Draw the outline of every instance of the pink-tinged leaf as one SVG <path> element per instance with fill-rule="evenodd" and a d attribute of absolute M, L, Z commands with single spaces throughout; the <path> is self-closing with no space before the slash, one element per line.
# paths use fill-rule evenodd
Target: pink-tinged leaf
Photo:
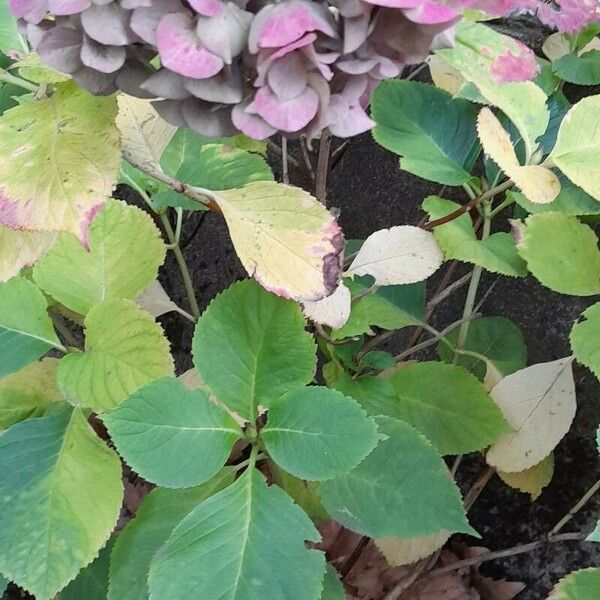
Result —
<path fill-rule="evenodd" d="M 527 48 L 522 54 L 514 54 L 509 51 L 497 57 L 492 64 L 491 69 L 491 73 L 496 80 L 501 83 L 529 81 L 533 79 L 539 70 L 539 66 L 535 58 Z"/>
<path fill-rule="evenodd" d="M 277 129 L 288 132 L 297 132 L 307 125 L 316 116 L 319 103 L 319 98 L 316 92 L 310 87 L 306 87 L 302 93 L 293 99 L 281 102 L 274 93 L 266 86 L 257 90 L 251 109 L 268 123 Z"/>
<path fill-rule="evenodd" d="M 224 66 L 224 60 L 205 49 L 201 44 L 196 34 L 194 21 L 188 15 L 176 13 L 167 15 L 161 20 L 156 31 L 156 42 L 162 64 L 171 70 L 185 76 L 199 79 L 211 77 L 219 72 Z"/>
<path fill-rule="evenodd" d="M 252 139 L 261 140 L 265 139 L 275 134 L 277 130 L 266 122 L 262 117 L 246 111 L 251 101 L 247 100 L 244 102 L 236 105 L 232 111 L 232 121 L 236 128 Z"/>
<path fill-rule="evenodd" d="M 18 274 L 22 268 L 31 266 L 55 243 L 57 234 L 50 232 L 33 232 L 18 230 L 14 230 L 0 225 L 0 282 L 4 282 Z"/>
<path fill-rule="evenodd" d="M 249 42 L 250 52 L 255 53 L 261 48 L 281 48 L 299 39 L 307 32 L 319 31 L 333 38 L 338 37 L 332 17 L 323 5 L 302 0 L 285 0 L 277 4 L 269 4 L 259 11 L 254 20 L 250 31 Z"/>

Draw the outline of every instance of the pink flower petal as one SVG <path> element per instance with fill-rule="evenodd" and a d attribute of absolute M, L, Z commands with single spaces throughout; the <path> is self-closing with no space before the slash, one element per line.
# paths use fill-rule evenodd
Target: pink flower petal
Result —
<path fill-rule="evenodd" d="M 8 0 L 10 12 L 16 17 L 22 18 L 31 23 L 36 24 L 42 20 L 47 11 L 47 4 L 46 0 Z"/>
<path fill-rule="evenodd" d="M 237 105 L 233 108 L 232 115 L 232 121 L 236 128 L 249 137 L 254 139 L 261 140 L 265 139 L 276 133 L 277 130 L 271 126 L 258 115 L 247 112 L 247 108 L 251 101 L 248 100 L 243 103 Z"/>
<path fill-rule="evenodd" d="M 91 6 L 91 0 L 48 0 L 48 11 L 55 15 L 69 15 L 76 14 L 83 11 Z"/>
<path fill-rule="evenodd" d="M 297 132 L 307 125 L 317 113 L 319 98 L 317 94 L 312 88 L 308 87 L 298 96 L 290 100 L 281 102 L 273 92 L 266 86 L 257 91 L 253 104 L 253 110 L 273 127 L 286 132 Z"/>
<path fill-rule="evenodd" d="M 283 58 L 275 61 L 269 70 L 267 76 L 268 85 L 280 101 L 286 101 L 296 97 L 304 91 L 307 81 L 307 69 L 305 63 L 299 54 L 296 52 L 287 55 Z"/>
<path fill-rule="evenodd" d="M 188 0 L 191 7 L 198 13 L 204 16 L 209 17 L 218 16 L 222 11 L 225 5 L 219 0 Z"/>
<path fill-rule="evenodd" d="M 159 23 L 165 15 L 184 11 L 179 0 L 153 0 L 152 6 L 139 8 L 132 11 L 130 25 L 131 29 L 143 40 L 149 44 L 156 45 L 156 29 Z"/>

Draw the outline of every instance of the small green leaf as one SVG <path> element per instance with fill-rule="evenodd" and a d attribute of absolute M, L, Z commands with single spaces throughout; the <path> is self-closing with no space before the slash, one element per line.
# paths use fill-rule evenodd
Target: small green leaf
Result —
<path fill-rule="evenodd" d="M 553 70 L 555 74 L 563 80 L 578 85 L 596 85 L 600 84 L 600 50 L 591 50 L 580 55 L 576 54 L 567 54 L 553 62 Z"/>
<path fill-rule="evenodd" d="M 47 293 L 76 313 L 84 315 L 94 306 L 105 300 L 121 298 L 135 299 L 157 276 L 159 267 L 164 261 L 166 250 L 159 231 L 148 214 L 138 208 L 117 200 L 109 200 L 93 221 L 89 231 L 89 249 L 84 248 L 73 234 L 62 234 L 52 248 L 36 265 L 34 271 L 35 282 Z"/>
<path fill-rule="evenodd" d="M 49 600 L 97 556 L 98 551 L 106 542 L 117 521 L 123 497 L 121 465 L 117 455 L 96 436 L 80 410 L 64 404 L 56 407 L 48 416 L 19 423 L 0 436 L 0 469 L 3 474 L 0 484 L 0 571 L 41 600 Z"/>
<path fill-rule="evenodd" d="M 400 165 L 402 169 L 425 179 L 448 185 L 460 185 L 467 182 L 471 176 L 469 172 L 480 151 L 475 126 L 477 108 L 463 100 L 453 100 L 449 94 L 432 86 L 412 81 L 396 81 L 381 82 L 375 91 L 372 100 L 372 115 L 377 124 L 372 134 L 379 144 L 401 156 Z M 440 114 L 444 115 L 443 119 L 438 118 Z"/>
<path fill-rule="evenodd" d="M 308 480 L 322 480 L 346 473 L 352 469 L 370 453 L 377 444 L 377 428 L 374 422 L 368 418 L 357 402 L 334 390 L 317 386 L 302 388 L 289 392 L 272 404 L 269 410 L 267 425 L 261 432 L 261 436 L 272 459 L 284 469 L 297 477 Z"/>
<path fill-rule="evenodd" d="M 486 358 L 501 375 L 505 376 L 525 367 L 527 359 L 527 350 L 521 330 L 509 319 L 502 317 L 482 317 L 470 321 L 467 336 L 463 345 L 463 350 L 481 355 Z M 483 382 L 488 367 L 487 362 L 478 357 L 467 354 L 459 354 L 457 363 L 475 375 Z M 437 349 L 441 359 L 448 363 L 454 363 L 454 351 L 448 344 L 440 342 Z M 446 336 L 446 340 L 454 347 L 458 340 L 460 330 L 456 329 Z"/>
<path fill-rule="evenodd" d="M 396 410 L 390 415 L 409 423 L 429 439 L 442 455 L 466 453 L 483 449 L 491 444 L 503 433 L 508 432 L 509 428 L 500 411 L 480 382 L 460 366 L 434 362 L 425 362 L 412 364 L 394 374 L 389 380 L 395 388 L 397 396 Z"/>
<path fill-rule="evenodd" d="M 173 362 L 169 350 L 169 344 L 164 335 L 162 329 L 149 314 L 139 309 L 132 300 L 108 300 L 95 306 L 88 314 L 85 320 L 86 335 L 85 352 L 72 353 L 63 358 L 59 367 L 59 385 L 66 398 L 74 405 L 91 408 L 97 412 L 107 411 L 117 406 L 130 394 L 155 379 L 173 375 Z"/>
<path fill-rule="evenodd" d="M 226 411 L 212 402 L 201 389 L 189 390 L 176 378 L 165 378 L 154 381 L 133 393 L 119 406 L 103 418 L 116 448 L 131 467 L 144 478 L 163 487 L 189 487 L 200 484 L 214 476 L 226 462 L 235 441 L 241 437 L 242 433 L 238 425 Z"/>
<path fill-rule="evenodd" d="M 360 365 L 361 369 L 365 369 L 382 370 L 395 367 L 397 363 L 395 357 L 390 353 L 383 351 L 374 350 L 367 353 L 360 359 Z"/>
<path fill-rule="evenodd" d="M 570 337 L 571 347 L 577 361 L 586 366 L 600 379 L 600 303 L 596 303 L 584 311 L 582 315 L 585 319 L 574 325 L 571 332 Z"/>
<path fill-rule="evenodd" d="M 589 568 L 578 571 L 572 573 L 560 581 L 554 590 L 551 596 L 552 600 L 590 600 L 600 597 L 600 568 Z"/>
<path fill-rule="evenodd" d="M 580 222 L 576 217 L 557 213 L 549 212 L 529 216 L 526 220 L 521 232 L 522 238 L 517 245 L 519 253 L 527 262 L 529 270 L 540 283 L 554 291 L 565 294 L 577 296 L 590 296 L 600 293 L 600 251 L 598 247 L 598 239 L 592 228 Z"/>
<path fill-rule="evenodd" d="M 323 504 L 333 517 L 343 525 L 357 532 L 377 538 L 394 536 L 407 538 L 430 535 L 444 529 L 452 532 L 475 533 L 467 521 L 458 490 L 445 464 L 435 449 L 424 437 L 408 424 L 389 417 L 378 417 L 379 432 L 388 438 L 380 441 L 376 449 L 352 471 L 346 475 L 322 482 L 320 487 Z"/>
<path fill-rule="evenodd" d="M 339 377 L 332 387 L 353 398 L 363 407 L 369 416 L 394 416 L 397 405 L 396 391 L 390 381 L 381 377 L 367 376 L 355 378 L 345 373 Z"/>
<path fill-rule="evenodd" d="M 193 342 L 194 362 L 205 383 L 222 402 L 248 420 L 255 419 L 258 405 L 267 407 L 276 399 L 285 393 L 310 382 L 314 376 L 316 358 L 314 343 L 311 336 L 305 331 L 305 320 L 298 305 L 269 293 L 251 279 L 233 285 L 213 300 L 198 322 Z"/>
<path fill-rule="evenodd" d="M 100 552 L 98 556 L 93 562 L 80 572 L 76 578 L 65 589 L 60 592 L 60 600 L 106 600 L 107 596 L 109 581 L 109 569 L 111 552 L 114 545 L 114 538 L 111 538 L 108 543 Z"/>
<path fill-rule="evenodd" d="M 26 419 L 42 416 L 46 410 L 56 402 L 62 401 L 62 397 L 58 388 L 57 377 L 58 360 L 53 358 L 46 358 L 41 361 L 32 363 L 19 371 L 4 378 L 0 379 L 0 431 Z"/>
<path fill-rule="evenodd" d="M 457 260 L 478 265 L 491 272 L 514 277 L 523 277 L 527 272 L 525 264 L 518 254 L 513 237 L 510 233 L 499 232 L 493 234 L 483 241 L 478 240 L 469 214 L 464 214 L 450 222 L 435 228 L 433 233 L 447 260 Z M 460 204 L 435 196 L 430 196 L 423 201 L 423 208 L 429 215 L 432 220 L 441 218 L 460 208 Z"/>
<path fill-rule="evenodd" d="M 294 501 L 297 505 L 301 508 L 315 521 L 324 521 L 330 518 L 328 513 L 324 508 L 320 500 L 319 489 L 319 483 L 314 481 L 307 481 L 297 478 L 283 470 L 276 463 L 271 462 L 269 466 L 273 477 L 273 482 L 283 489 Z"/>
<path fill-rule="evenodd" d="M 323 582 L 323 591 L 320 600 L 344 600 L 346 599 L 344 588 L 335 570 L 331 565 L 327 564 L 326 566 L 326 570 Z"/>
<path fill-rule="evenodd" d="M 107 600 L 149 600 L 148 582 L 148 573 L 152 557 L 165 542 L 176 525 L 204 500 L 232 483 L 235 477 L 235 469 L 226 467 L 210 480 L 197 487 L 180 490 L 156 488 L 145 498 L 134 519 L 130 520 L 118 537 L 111 555 L 109 592 Z"/>
<path fill-rule="evenodd" d="M 326 563 L 321 552 L 306 548 L 305 541 L 317 542 L 320 536 L 307 515 L 277 486 L 268 487 L 262 474 L 254 468 L 245 472 L 234 484 L 203 502 L 182 520 L 152 560 L 149 577 L 150 597 L 184 600 L 195 597 L 205 600 L 256 600 L 264 598 L 271 600 L 319 600 Z"/>
<path fill-rule="evenodd" d="M 21 277 L 14 277 L 8 281 L 0 284 L 0 377 L 17 371 L 36 360 L 54 347 L 63 349 L 47 313 L 47 304 L 44 295 L 33 283 Z"/>

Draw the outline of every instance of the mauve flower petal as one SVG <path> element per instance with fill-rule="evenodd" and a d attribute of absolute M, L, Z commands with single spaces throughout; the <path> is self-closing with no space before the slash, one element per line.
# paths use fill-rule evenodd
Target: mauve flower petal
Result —
<path fill-rule="evenodd" d="M 128 10 L 132 10 L 143 7 L 148 7 L 152 6 L 152 0 L 120 0 L 121 7 Z"/>
<path fill-rule="evenodd" d="M 370 15 L 361 15 L 356 17 L 345 18 L 343 22 L 344 30 L 343 53 L 348 54 L 357 50 L 366 41 L 370 22 Z"/>
<path fill-rule="evenodd" d="M 367 5 L 359 0 L 338 0 L 337 5 L 340 15 L 346 18 L 349 18 L 361 16 L 364 12 Z"/>
<path fill-rule="evenodd" d="M 288 101 L 279 101 L 273 92 L 267 86 L 259 89 L 256 93 L 252 107 L 255 112 L 276 129 L 287 132 L 297 132 L 307 125 L 314 117 L 317 112 L 319 100 L 317 93 L 311 87 L 306 87 L 302 94 Z"/>
<path fill-rule="evenodd" d="M 182 115 L 188 127 L 200 135 L 208 137 L 221 137 L 230 136 L 236 134 L 237 132 L 231 120 L 231 109 L 217 109 L 212 105 L 196 99 L 189 99 L 182 102 Z"/>
<path fill-rule="evenodd" d="M 32 48 L 36 50 L 38 46 L 46 32 L 55 27 L 56 25 L 55 23 L 47 20 L 42 20 L 39 24 L 27 23 L 24 32 Z"/>
<path fill-rule="evenodd" d="M 179 0 L 154 0 L 150 7 L 137 8 L 132 13 L 130 25 L 131 29 L 143 40 L 149 44 L 156 45 L 156 28 L 163 17 L 172 13 L 182 12 L 183 8 Z"/>
<path fill-rule="evenodd" d="M 47 0 L 8 0 L 10 12 L 16 17 L 22 18 L 31 23 L 36 24 L 40 22 L 43 19 L 47 12 Z"/>
<path fill-rule="evenodd" d="M 125 47 L 101 45 L 85 35 L 81 51 L 81 60 L 85 66 L 92 68 L 103 73 L 113 73 L 122 67 L 125 61 L 126 55 Z"/>
<path fill-rule="evenodd" d="M 343 60 L 336 64 L 337 68 L 345 73 L 353 75 L 366 74 L 376 67 L 377 62 L 374 58 L 366 59 L 367 60 L 350 58 L 346 60 Z"/>
<path fill-rule="evenodd" d="M 136 37 L 129 27 L 131 12 L 122 9 L 118 4 L 113 2 L 113 3 L 103 6 L 93 4 L 81 14 L 81 23 L 84 30 L 87 35 L 98 42 L 109 45 L 124 46 L 134 43 L 136 41 Z"/>
<path fill-rule="evenodd" d="M 48 0 L 48 11 L 55 15 L 68 15 L 77 14 L 85 10 L 91 6 L 91 0 Z"/>
<path fill-rule="evenodd" d="M 139 98 L 146 99 L 153 98 L 152 94 L 140 87 L 150 76 L 154 71 L 152 68 L 137 61 L 126 61 L 125 65 L 118 73 L 116 77 L 116 83 L 118 87 L 126 93 Z"/>
<path fill-rule="evenodd" d="M 73 73 L 82 68 L 82 64 L 80 56 L 83 39 L 82 32 L 77 30 L 65 27 L 58 26 L 51 29 L 44 34 L 37 48 L 37 52 L 44 63 L 55 69 L 64 73 Z"/>
<path fill-rule="evenodd" d="M 197 38 L 194 20 L 185 14 L 176 13 L 167 15 L 160 21 L 156 33 L 156 43 L 162 64 L 171 70 L 184 76 L 195 78 L 208 78 L 219 72 L 224 67 L 224 61 L 219 57 L 205 49 Z"/>
<path fill-rule="evenodd" d="M 174 100 L 161 100 L 159 101 L 155 101 L 151 103 L 153 107 L 156 111 L 163 119 L 176 127 L 188 127 L 182 115 L 182 105 L 180 101 Z"/>
<path fill-rule="evenodd" d="M 296 52 L 287 55 L 273 63 L 267 74 L 267 81 L 270 88 L 280 101 L 286 101 L 296 97 L 304 91 L 307 83 L 307 71 L 305 63 L 299 54 Z"/>
<path fill-rule="evenodd" d="M 139 86 L 154 96 L 174 100 L 182 100 L 191 96 L 190 92 L 186 89 L 185 85 L 186 79 L 180 75 L 163 68 L 153 74 Z"/>
<path fill-rule="evenodd" d="M 109 74 L 101 73 L 93 69 L 86 67 L 84 67 L 72 74 L 73 79 L 80 85 L 91 92 L 92 94 L 105 96 L 114 93 L 117 89 L 117 87 L 114 74 Z"/>
<path fill-rule="evenodd" d="M 258 115 L 246 112 L 251 101 L 247 100 L 233 107 L 232 114 L 232 121 L 236 128 L 249 137 L 254 139 L 261 140 L 265 139 L 276 133 L 276 129 L 267 123 Z"/>
<path fill-rule="evenodd" d="M 198 98 L 206 101 L 227 104 L 235 104 L 241 102 L 243 98 L 243 84 L 237 66 L 234 68 L 227 68 L 218 74 L 210 78 L 200 80 L 188 78 L 185 83 L 185 88 L 193 95 Z"/>
<path fill-rule="evenodd" d="M 224 7 L 222 0 L 188 0 L 191 7 L 198 13 L 202 15 L 207 17 L 211 17 L 216 16 L 220 14 Z"/>
<path fill-rule="evenodd" d="M 375 124 L 368 116 L 358 102 L 351 102 L 343 94 L 334 94 L 331 97 L 328 109 L 329 128 L 332 134 L 339 137 L 351 137 L 365 132 L 373 128 Z"/>

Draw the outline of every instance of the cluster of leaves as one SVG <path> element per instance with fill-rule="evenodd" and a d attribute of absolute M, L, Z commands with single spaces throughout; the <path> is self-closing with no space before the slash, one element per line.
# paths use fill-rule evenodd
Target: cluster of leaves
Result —
<path fill-rule="evenodd" d="M 0 116 L 0 470 L 0 574 L 44 600 L 77 598 L 114 600 L 160 598 L 331 600 L 343 597 L 342 585 L 320 549 L 316 523 L 328 518 L 374 541 L 392 564 L 409 564 L 440 549 L 454 532 L 475 535 L 444 457 L 479 451 L 507 484 L 537 496 L 552 477 L 554 449 L 569 430 L 576 408 L 572 363 L 576 360 L 600 376 L 600 303 L 589 306 L 571 332 L 572 356 L 529 366 L 520 328 L 503 317 L 476 317 L 474 303 L 482 270 L 516 278 L 531 274 L 550 290 L 577 297 L 600 294 L 600 251 L 592 223 L 600 212 L 600 96 L 591 96 L 571 107 L 561 90 L 558 67 L 537 63 L 523 45 L 476 22 L 459 23 L 454 48 L 439 50 L 429 63 L 436 87 L 409 81 L 383 81 L 371 99 L 375 140 L 399 156 L 401 169 L 446 186 L 463 187 L 471 197 L 466 207 L 434 195 L 422 204 L 431 221 L 423 227 L 397 225 L 346 246 L 333 214 L 304 190 L 275 183 L 261 144 L 242 136 L 208 139 L 157 118 L 148 100 L 129 96 L 93 97 L 66 77 L 41 66 L 32 53 L 10 65 L 24 80 L 4 72 L 4 80 L 33 88 Z M 184 211 L 214 210 L 226 220 L 237 254 L 252 279 L 236 283 L 215 298 L 199 318 L 190 294 L 190 314 L 173 304 L 155 279 L 168 251 L 173 251 L 189 280 L 178 242 Z M 446 260 L 473 264 L 464 318 L 440 333 L 427 324 L 425 282 Z M 433 334 L 440 361 L 408 362 L 376 349 L 376 333 L 417 326 Z M 168 341 L 155 318 L 173 309 L 194 322 L 193 369 L 177 377 Z M 121 519 L 124 464 L 155 486 L 126 526 Z M 436 14 L 454 18 L 455 2 L 399 1 L 402 14 L 415 20 Z M 557 597 L 585 600 L 585 586 L 597 591 L 598 571 L 582 571 L 559 584 Z M 87 29 L 93 21 L 106 34 L 106 23 L 82 18 L 73 32 L 89 36 L 71 47 L 74 64 L 98 42 Z M 148 211 L 109 198 L 117 180 L 137 189 Z M 80 3 L 72 11 L 103 11 L 115 18 L 147 7 Z M 208 20 L 230 14 L 231 6 L 198 2 L 193 8 Z M 513 205 L 513 233 L 492 230 L 493 218 Z M 46 1 L 18 4 L 28 15 L 48 11 Z M 572 53 L 592 42 L 588 33 L 572 42 Z M 8 31 L 11 49 L 20 39 L 14 27 Z M 484 176 L 474 173 L 483 149 Z M 308 318 L 317 327 L 316 341 L 307 330 Z M 467 208 L 480 211 L 476 223 Z M 49 32 L 63 27 L 58 18 Z M 319 350 L 324 368 L 317 372 Z"/>

